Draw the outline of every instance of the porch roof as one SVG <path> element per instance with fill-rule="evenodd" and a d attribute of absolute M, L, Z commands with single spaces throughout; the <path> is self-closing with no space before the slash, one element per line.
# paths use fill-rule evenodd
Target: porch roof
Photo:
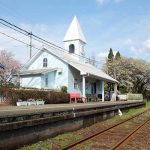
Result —
<path fill-rule="evenodd" d="M 71 62 L 70 65 L 71 65 L 78 70 L 79 70 L 81 75 L 84 75 L 96 78 L 101 80 L 106 81 L 113 83 L 118 83 L 118 81 L 114 79 L 107 74 L 101 70 L 89 64 L 76 64 Z"/>
<path fill-rule="evenodd" d="M 52 72 L 58 70 L 58 68 L 47 68 L 45 69 L 40 69 L 28 70 L 24 70 L 19 73 L 20 76 L 35 75 L 37 75 L 44 74 L 50 72 Z"/>
<path fill-rule="evenodd" d="M 64 51 L 61 49 L 53 47 L 48 47 L 47 45 L 46 50 L 48 51 L 54 55 L 67 63 L 78 70 L 79 70 L 81 75 L 86 75 L 93 76 L 101 80 L 106 81 L 113 83 L 118 83 L 118 81 L 114 79 L 107 74 L 101 70 L 88 63 L 84 63 L 80 62 L 76 59 L 75 60 L 74 54 L 66 53 L 68 52 Z"/>

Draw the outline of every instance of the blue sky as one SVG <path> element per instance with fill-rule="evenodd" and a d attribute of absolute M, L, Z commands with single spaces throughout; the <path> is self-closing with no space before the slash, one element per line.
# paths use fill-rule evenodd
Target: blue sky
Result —
<path fill-rule="evenodd" d="M 76 15 L 87 40 L 86 51 L 87 56 L 95 55 L 97 59 L 103 63 L 110 47 L 115 51 L 120 51 L 121 55 L 136 58 L 143 59 L 150 62 L 150 0 L 31 0 L 0 0 L 0 14 L 1 18 L 5 19 L 42 37 L 50 41 L 63 47 L 63 38 L 68 27 L 73 18 L 74 15 Z M 5 49 L 13 52 L 17 59 L 21 60 L 22 64 L 28 60 L 29 48 L 21 44 L 11 40 L 4 36 L 0 34 L 0 49 Z M 21 40 L 29 42 L 29 40 L 0 25 L 0 30 L 10 35 L 17 37 Z M 39 43 L 32 43 L 41 47 L 43 46 Z"/>

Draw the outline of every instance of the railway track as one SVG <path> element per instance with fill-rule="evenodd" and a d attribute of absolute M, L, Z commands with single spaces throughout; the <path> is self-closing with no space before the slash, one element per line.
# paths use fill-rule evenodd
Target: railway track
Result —
<path fill-rule="evenodd" d="M 132 136 L 139 130 L 148 122 L 150 121 L 150 115 L 146 115 L 144 114 L 148 113 L 150 114 L 150 111 L 148 110 L 133 116 L 127 119 L 112 126 L 105 129 L 94 134 L 84 138 L 79 141 L 73 143 L 63 148 L 63 150 L 76 149 L 84 149 L 84 147 L 80 147 L 80 145 L 87 143 L 91 143 L 92 148 L 95 149 L 106 149 L 119 150 L 121 146 L 125 144 L 131 136 Z M 122 130 L 124 129 L 123 126 L 128 127 L 128 125 L 130 126 L 129 129 Z M 95 145 L 92 143 L 96 143 Z"/>
<path fill-rule="evenodd" d="M 134 130 L 120 141 L 111 149 L 114 150 L 119 150 L 123 148 L 120 148 L 127 144 L 132 137 L 140 130 L 148 123 L 150 123 L 150 117 L 149 119 L 145 121 Z"/>

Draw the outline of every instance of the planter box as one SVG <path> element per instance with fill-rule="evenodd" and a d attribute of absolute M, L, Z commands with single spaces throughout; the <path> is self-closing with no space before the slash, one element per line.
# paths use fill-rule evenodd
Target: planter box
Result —
<path fill-rule="evenodd" d="M 35 106 L 36 105 L 36 101 L 30 101 L 32 102 L 27 102 L 27 105 L 30 106 Z"/>
<path fill-rule="evenodd" d="M 36 104 L 39 105 L 44 105 L 45 101 L 36 101 Z"/>
<path fill-rule="evenodd" d="M 27 102 L 26 101 L 22 101 L 20 102 L 16 102 L 17 106 L 27 106 Z"/>

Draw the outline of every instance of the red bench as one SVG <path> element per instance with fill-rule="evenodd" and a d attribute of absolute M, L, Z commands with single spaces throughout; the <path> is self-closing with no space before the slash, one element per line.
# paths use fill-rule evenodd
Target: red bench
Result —
<path fill-rule="evenodd" d="M 86 102 L 86 98 L 81 97 L 80 94 L 81 93 L 70 93 L 70 103 L 72 103 L 72 98 L 75 102 L 76 103 L 78 102 L 76 101 L 82 102 Z"/>

